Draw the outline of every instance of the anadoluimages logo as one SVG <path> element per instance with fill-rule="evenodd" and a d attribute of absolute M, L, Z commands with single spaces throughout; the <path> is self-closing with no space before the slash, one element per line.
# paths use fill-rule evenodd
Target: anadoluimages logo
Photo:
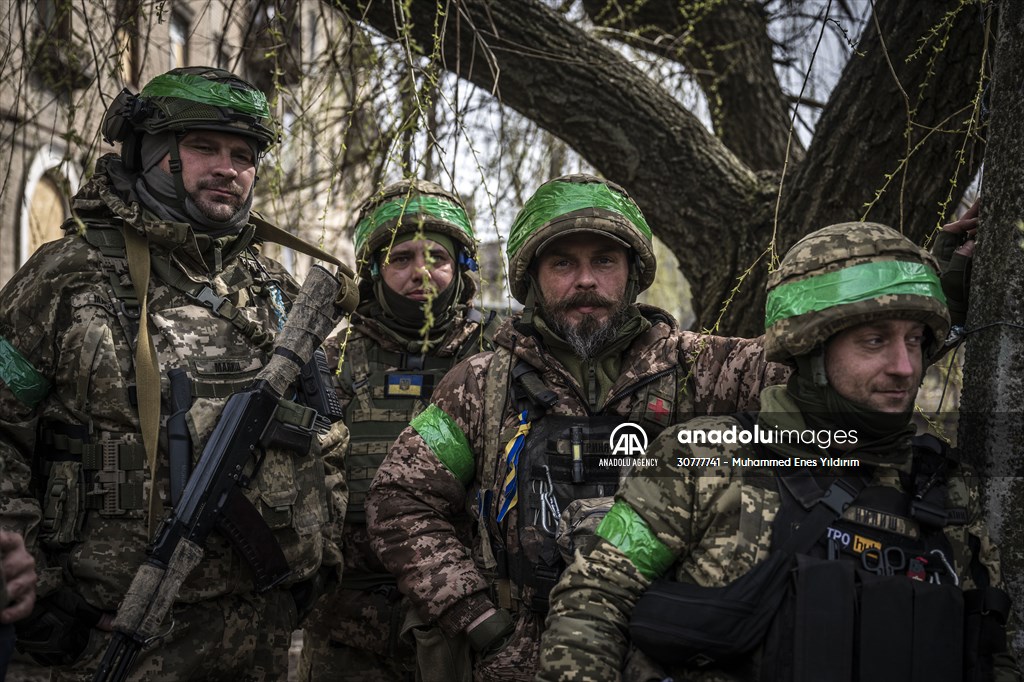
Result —
<path fill-rule="evenodd" d="M 626 422 L 615 427 L 609 437 L 609 444 L 612 455 L 622 455 L 635 457 L 644 455 L 648 446 L 648 437 L 644 429 L 635 423 Z"/>

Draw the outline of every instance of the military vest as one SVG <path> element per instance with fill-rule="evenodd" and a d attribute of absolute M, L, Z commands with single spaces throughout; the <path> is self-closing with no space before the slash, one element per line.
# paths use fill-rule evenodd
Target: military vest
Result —
<path fill-rule="evenodd" d="M 365 336 L 347 345 L 339 383 L 350 388 L 352 394 L 343 417 L 351 435 L 345 461 L 346 479 L 349 489 L 349 500 L 345 522 L 365 524 L 366 520 L 365 501 L 371 482 L 395 440 L 411 421 L 427 407 L 434 387 L 457 363 L 479 351 L 481 340 L 476 332 L 455 353 L 447 357 L 385 350 L 378 344 Z M 483 343 L 488 350 L 496 315 L 492 312 L 485 322 L 480 311 L 469 308 L 464 322 L 482 324 Z"/>
<path fill-rule="evenodd" d="M 220 274 L 224 295 L 215 293 L 212 283 L 192 281 L 168 262 L 154 263 L 150 291 L 150 323 L 162 373 L 163 415 L 170 417 L 175 399 L 183 411 L 184 467 L 194 466 L 228 396 L 248 385 L 267 359 L 274 332 L 283 321 L 283 306 L 272 300 L 276 286 L 252 257 L 238 258 Z M 141 434 L 100 431 L 91 424 L 47 422 L 41 420 L 38 446 L 45 468 L 41 541 L 51 551 L 61 553 L 75 545 L 72 561 L 90 569 L 106 564 L 112 574 L 135 573 L 126 552 L 112 563 L 106 554 L 115 535 L 123 545 L 144 547 L 148 472 Z M 87 326 L 78 379 L 84 395 L 97 390 L 98 382 L 113 382 L 118 373 L 134 378 L 131 364 L 140 321 L 139 301 L 128 273 L 127 259 L 119 220 L 89 222 L 82 237 L 101 253 L 107 286 L 76 295 L 70 305 Z M 309 576 L 319 565 L 323 544 L 316 539 L 327 519 L 323 462 L 312 454 L 317 445 L 313 437 L 302 453 L 273 449 L 265 454 L 246 493 L 277 536 L 296 581 Z M 246 578 L 225 539 L 210 538 L 202 583 L 187 581 L 178 598 L 186 602 L 242 588 Z M 168 459 L 172 446 L 162 427 L 157 490 L 172 479 Z M 138 409 L 134 384 L 122 389 L 113 383 L 102 399 L 129 402 L 128 410 Z M 100 594 L 85 595 L 104 607 L 120 598 L 104 584 Z M 169 373 L 184 370 L 183 388 L 174 399 Z M 127 344 L 110 357 L 94 357 L 112 338 L 114 345 Z M 237 309 L 227 298 L 237 293 L 243 302 Z M 175 302 L 156 306 L 155 299 Z"/>
<path fill-rule="evenodd" d="M 671 414 L 683 382 L 678 366 L 620 390 L 599 413 L 576 416 L 545 414 L 555 401 L 555 395 L 542 384 L 535 368 L 521 360 L 513 361 L 508 349 L 499 347 L 489 369 L 484 403 L 485 445 L 489 459 L 483 470 L 497 472 L 492 492 L 483 491 L 478 508 L 491 511 L 481 525 L 492 542 L 484 544 L 484 565 L 493 564 L 497 574 L 496 589 L 499 605 L 508 608 L 518 607 L 542 614 L 547 612 L 549 594 L 565 567 L 565 546 L 572 543 L 564 536 L 582 523 L 590 525 L 603 515 L 636 453 L 628 447 L 619 448 L 621 434 L 640 436 L 641 429 L 649 443 L 666 425 L 653 417 L 649 406 L 656 401 L 659 408 Z M 499 429 L 506 407 L 512 407 L 529 426 L 516 465 L 517 512 L 512 530 L 508 518 L 498 521 L 508 469 L 507 450 L 513 445 L 519 426 Z M 606 412 L 621 396 L 642 393 L 628 416 Z M 518 548 L 507 548 L 501 538 L 516 536 Z M 563 518 L 563 512 L 572 507 L 571 518 Z M 498 439 L 489 436 L 500 431 Z"/>
<path fill-rule="evenodd" d="M 956 567 L 959 558 L 945 531 L 967 523 L 967 509 L 949 507 L 944 454 L 922 447 L 919 441 L 914 448 L 914 473 L 898 475 L 897 486 L 868 486 L 807 554 L 798 555 L 791 588 L 767 637 L 760 679 L 835 682 L 890 679 L 961 680 L 963 667 L 964 597 Z M 773 526 L 773 547 L 784 541 L 806 514 L 807 505 L 821 495 L 822 489 L 812 475 L 780 478 L 781 506 Z"/>

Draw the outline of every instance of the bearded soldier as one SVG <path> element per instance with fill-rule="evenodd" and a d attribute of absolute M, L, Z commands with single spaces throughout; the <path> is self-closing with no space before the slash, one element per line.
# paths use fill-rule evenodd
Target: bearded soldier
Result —
<path fill-rule="evenodd" d="M 609 680 L 622 679 L 831 681 L 876 680 L 1018 680 L 1020 675 L 1007 649 L 1005 626 L 1010 604 L 1000 585 L 999 556 L 987 533 L 979 502 L 978 479 L 935 437 L 914 437 L 911 416 L 924 369 L 942 347 L 950 318 L 931 256 L 891 228 L 871 223 L 845 223 L 824 228 L 799 240 L 768 280 L 765 345 L 768 358 L 796 365 L 788 384 L 763 390 L 760 413 L 701 418 L 662 433 L 648 454 L 654 461 L 631 470 L 596 533 L 600 538 L 589 555 L 578 554 L 552 595 L 552 607 L 542 645 L 542 680 Z M 651 670 L 638 653 L 620 677 L 631 634 L 633 644 L 668 669 Z"/>
<path fill-rule="evenodd" d="M 613 430 L 625 422 L 654 433 L 676 421 L 709 412 L 730 412 L 755 405 L 761 386 L 784 379 L 784 368 L 765 364 L 759 341 L 705 336 L 679 330 L 669 314 L 634 301 L 653 282 L 656 269 L 651 230 L 638 207 L 621 187 L 593 176 L 570 175 L 547 182 L 527 201 L 511 227 L 507 248 L 511 291 L 526 309 L 502 325 L 495 336 L 496 351 L 478 355 L 457 365 L 434 390 L 430 406 L 399 436 L 374 480 L 366 503 L 373 547 L 425 622 L 415 636 L 445 642 L 453 670 L 419 670 L 426 679 L 467 679 L 470 664 L 477 679 L 531 679 L 536 670 L 538 647 L 550 591 L 564 566 L 560 548 L 581 541 L 617 486 L 620 469 L 608 446 Z"/>
<path fill-rule="evenodd" d="M 109 141 L 121 143 L 121 154 L 101 157 L 91 180 L 74 198 L 64 237 L 40 248 L 0 293 L 0 450 L 8 460 L 0 525 L 23 533 L 40 567 L 39 600 L 31 617 L 18 624 L 19 648 L 54 668 L 53 679 L 89 679 L 106 647 L 115 613 L 162 519 L 178 500 L 229 395 L 247 386 L 268 359 L 298 287 L 284 269 L 261 253 L 263 241 L 273 240 L 336 263 L 333 258 L 260 219 L 250 210 L 258 165 L 276 136 L 265 96 L 249 83 L 222 69 L 194 67 L 176 69 L 152 79 L 137 96 L 123 90 L 106 113 L 102 132 Z M 218 532 L 209 537 L 203 562 L 184 581 L 162 637 L 147 644 L 136 665 L 133 680 L 278 679 L 286 675 L 289 638 L 323 562 L 340 564 L 337 545 L 323 530 L 342 510 L 328 507 L 339 491 L 325 489 L 325 479 L 341 486 L 341 474 L 327 479 L 318 438 L 295 422 L 291 444 L 265 450 L 243 494 L 288 564 L 275 587 L 256 592 L 252 562 L 267 559 L 264 553 L 244 560 Z M 305 418 L 307 408 L 283 400 L 276 419 Z"/>
<path fill-rule="evenodd" d="M 314 647 L 312 674 L 314 679 L 388 680 L 413 679 L 412 632 L 401 635 L 409 614 L 393 578 L 369 547 L 364 506 L 370 483 L 396 437 L 427 405 L 433 388 L 459 360 L 489 348 L 496 315 L 482 315 L 471 303 L 478 286 L 475 239 L 469 217 L 460 198 L 435 184 L 421 180 L 406 180 L 385 187 L 362 205 L 354 230 L 356 256 L 361 270 L 360 305 L 347 330 L 325 344 L 333 367 L 342 360 L 337 383 L 350 436 L 344 464 L 350 495 L 343 536 L 345 570 L 341 590 L 323 599 L 305 629 L 307 643 Z"/>

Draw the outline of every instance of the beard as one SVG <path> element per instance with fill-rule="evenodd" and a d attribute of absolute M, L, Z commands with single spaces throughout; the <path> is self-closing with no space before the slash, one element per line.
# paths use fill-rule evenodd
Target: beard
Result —
<path fill-rule="evenodd" d="M 555 303 L 544 306 L 545 319 L 552 330 L 568 344 L 576 356 L 585 362 L 593 360 L 615 337 L 618 329 L 625 318 L 626 306 L 622 299 L 616 300 L 606 298 L 594 292 L 580 292 Z M 608 317 L 603 321 L 593 314 L 584 315 L 579 322 L 574 323 L 564 314 L 571 309 L 586 306 L 604 307 L 609 312 Z"/>
<path fill-rule="evenodd" d="M 199 182 L 195 192 L 189 193 L 189 198 L 203 216 L 210 220 L 220 222 L 227 222 L 234 218 L 246 205 L 246 198 L 242 193 L 242 187 L 234 181 L 221 182 L 211 181 Z M 231 197 L 222 197 L 217 201 L 207 199 L 202 197 L 202 190 L 212 189 L 231 193 Z"/>

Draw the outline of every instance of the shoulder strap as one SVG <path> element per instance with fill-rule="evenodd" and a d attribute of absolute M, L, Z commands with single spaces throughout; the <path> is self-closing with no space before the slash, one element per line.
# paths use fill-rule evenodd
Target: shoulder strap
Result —
<path fill-rule="evenodd" d="M 483 424 L 484 434 L 483 473 L 488 477 L 481 482 L 484 487 L 491 487 L 497 482 L 499 453 L 499 442 L 504 411 L 511 381 L 510 372 L 512 361 L 512 354 L 508 348 L 499 347 L 494 352 L 487 370 L 483 390 Z"/>
<path fill-rule="evenodd" d="M 834 481 L 819 499 L 812 506 L 810 512 L 800 523 L 796 531 L 791 534 L 779 550 L 791 554 L 806 552 L 813 546 L 831 523 L 841 517 L 846 508 L 852 504 L 866 486 L 866 480 L 860 477 L 841 477 Z M 779 485 L 791 489 L 806 490 L 809 482 L 818 490 L 817 485 L 808 473 L 800 475 L 779 477 Z M 744 430 L 751 431 L 757 422 L 759 412 L 746 411 L 732 415 Z M 763 446 L 755 445 L 755 452 L 764 452 Z M 782 495 L 783 501 L 787 497 Z"/>
<path fill-rule="evenodd" d="M 148 314 L 147 310 L 151 260 L 147 238 L 126 224 L 123 231 L 131 279 L 136 288 L 140 306 L 139 333 L 135 361 L 141 433 L 149 467 L 151 487 L 149 498 L 148 525 L 148 537 L 153 537 L 156 519 L 159 518 L 156 468 L 157 444 L 160 416 L 160 392 L 159 365 L 155 347 L 148 328 Z"/>
<path fill-rule="evenodd" d="M 472 334 L 465 340 L 453 357 L 459 360 L 472 356 L 479 352 L 492 350 L 494 346 L 494 336 L 500 321 L 495 311 L 490 311 L 485 318 L 482 312 L 472 307 L 466 312 L 465 320 L 480 325 L 479 334 Z"/>
<path fill-rule="evenodd" d="M 340 268 L 342 272 L 350 278 L 355 278 L 355 273 L 346 265 L 329 253 L 274 225 L 255 213 L 250 213 L 250 221 L 255 227 L 255 237 L 263 241 L 273 242 L 330 263 Z"/>
<path fill-rule="evenodd" d="M 843 477 L 834 481 L 817 502 L 795 531 L 778 550 L 790 554 L 807 552 L 818 540 L 832 522 L 841 517 L 846 508 L 854 502 L 866 485 L 866 481 L 860 477 Z"/>

